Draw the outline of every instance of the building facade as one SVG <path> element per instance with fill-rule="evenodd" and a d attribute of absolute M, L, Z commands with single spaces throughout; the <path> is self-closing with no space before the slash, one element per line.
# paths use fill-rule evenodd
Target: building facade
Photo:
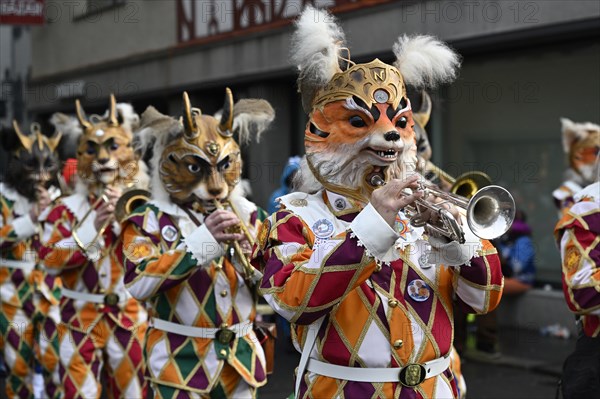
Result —
<path fill-rule="evenodd" d="M 181 91 L 188 90 L 194 103 L 210 114 L 221 107 L 225 85 L 231 87 L 236 98 L 261 97 L 271 101 L 277 114 L 274 126 L 265 134 L 261 143 L 245 149 L 245 175 L 251 180 L 254 201 L 265 207 L 269 195 L 279 184 L 279 176 L 288 157 L 302 153 L 305 118 L 296 92 L 294 67 L 288 63 L 291 20 L 307 2 L 331 9 L 340 19 L 355 62 L 378 58 L 391 62 L 393 43 L 401 33 L 432 34 L 452 44 L 464 57 L 460 78 L 452 85 L 433 92 L 434 110 L 428 129 L 434 150 L 434 161 L 455 176 L 467 170 L 483 170 L 514 193 L 517 204 L 529 214 L 538 247 L 539 281 L 559 282 L 560 276 L 559 258 L 551 234 L 557 216 L 550 193 L 560 183 L 565 164 L 560 142 L 560 116 L 579 121 L 600 122 L 600 47 L 597 27 L 600 21 L 600 3 L 594 1 L 438 1 L 341 0 L 319 1 L 275 0 L 114 0 L 46 1 L 46 25 L 32 30 L 32 74 L 25 98 L 31 116 L 44 121 L 55 111 L 73 112 L 74 98 L 82 98 L 86 111 L 101 112 L 111 91 L 122 101 L 130 101 L 140 114 L 150 103 L 163 112 L 178 115 L 182 110 Z"/>

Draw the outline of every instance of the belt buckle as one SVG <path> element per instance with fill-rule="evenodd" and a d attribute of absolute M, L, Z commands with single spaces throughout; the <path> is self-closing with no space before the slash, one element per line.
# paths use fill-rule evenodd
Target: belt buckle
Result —
<path fill-rule="evenodd" d="M 119 302 L 119 298 L 118 294 L 114 293 L 110 293 L 104 296 L 104 304 L 108 306 L 116 306 Z"/>
<path fill-rule="evenodd" d="M 420 385 L 425 379 L 426 375 L 426 371 L 424 366 L 416 363 L 411 363 L 413 364 L 408 364 L 404 367 L 403 367 L 399 373 L 399 381 L 403 386 L 410 387 L 414 387 Z"/>
<path fill-rule="evenodd" d="M 235 338 L 236 335 L 234 331 L 227 328 L 227 324 L 223 324 L 220 328 L 215 334 L 215 337 L 218 342 L 224 345 L 230 344 Z"/>

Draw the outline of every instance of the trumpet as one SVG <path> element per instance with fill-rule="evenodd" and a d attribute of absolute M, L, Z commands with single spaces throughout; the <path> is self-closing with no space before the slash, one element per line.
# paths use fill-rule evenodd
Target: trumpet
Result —
<path fill-rule="evenodd" d="M 466 198 L 471 198 L 481 188 L 492 184 L 491 178 L 486 174 L 480 171 L 466 172 L 455 178 L 428 160 L 426 161 L 423 174 L 427 176 L 431 174 L 438 177 L 443 182 L 445 182 L 451 185 L 450 192 Z"/>
<path fill-rule="evenodd" d="M 229 244 L 231 244 L 237 257 L 243 268 L 244 278 L 248 281 L 254 280 L 256 276 L 256 271 L 242 250 L 242 249 L 238 241 L 234 241 Z M 240 217 L 240 214 L 232 202 L 230 200 L 228 204 L 232 211 L 240 220 L 241 223 L 228 229 L 230 233 L 236 234 L 243 233 L 250 245 L 254 246 L 254 240 L 247 227 Z M 213 203 L 216 209 L 224 209 L 223 204 L 218 200 L 214 198 Z"/>
<path fill-rule="evenodd" d="M 412 225 L 416 227 L 426 227 L 427 230 L 435 232 L 461 244 L 466 243 L 464 232 L 457 220 L 448 210 L 441 206 L 445 203 L 450 203 L 466 211 L 466 218 L 468 226 L 475 235 L 483 239 L 492 240 L 506 233 L 512 224 L 515 216 L 515 203 L 511 194 L 501 186 L 489 185 L 480 189 L 469 199 L 453 193 L 448 193 L 432 185 L 420 182 L 418 189 L 424 191 L 424 196 L 404 208 L 404 212 L 409 218 Z M 382 186 L 386 184 L 382 177 L 374 174 L 370 179 L 371 186 Z M 424 218 L 428 210 L 438 216 L 437 221 L 432 223 L 431 218 Z M 442 202 L 435 204 L 425 200 L 431 195 L 440 198 Z M 401 195 L 409 195 L 403 191 Z"/>

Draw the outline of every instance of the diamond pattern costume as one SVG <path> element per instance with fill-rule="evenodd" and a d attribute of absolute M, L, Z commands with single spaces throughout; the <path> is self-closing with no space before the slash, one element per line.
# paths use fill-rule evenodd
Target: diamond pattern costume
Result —
<path fill-rule="evenodd" d="M 0 267 L 0 298 L 1 302 L 0 323 L 0 349 L 3 353 L 10 372 L 7 382 L 7 396 L 26 398 L 33 395 L 31 384 L 35 361 L 41 365 L 46 389 L 45 395 L 50 398 L 59 397 L 60 391 L 58 377 L 58 343 L 56 331 L 58 304 L 60 292 L 60 282 L 40 269 L 36 262 L 35 246 L 39 244 L 37 238 L 39 227 L 30 220 L 29 213 L 32 205 L 24 196 L 0 182 L 0 203 L 2 214 L 1 242 L 0 246 L 3 263 Z M 13 267 L 4 264 L 4 260 L 11 262 L 29 262 L 31 266 Z"/>
<path fill-rule="evenodd" d="M 600 280 L 598 273 L 600 266 L 600 183 L 591 184 L 575 195 L 573 205 L 565 211 L 563 216 L 555 228 L 555 235 L 560 249 L 562 261 L 562 278 L 564 295 L 570 310 L 582 316 L 583 330 L 588 337 L 598 337 L 600 333 L 600 295 L 598 291 Z"/>
<path fill-rule="evenodd" d="M 173 204 L 153 202 L 135 211 L 128 219 L 123 234 L 126 271 L 125 281 L 130 292 L 138 299 L 149 301 L 153 310 L 152 315 L 159 319 L 188 326 L 218 328 L 223 324 L 232 325 L 248 320 L 253 321 L 256 314 L 253 296 L 243 277 L 205 227 L 197 228 L 185 212 Z M 145 355 L 148 378 L 159 386 L 160 396 L 166 398 L 177 397 L 173 391 L 182 390 L 191 395 L 196 394 L 200 397 L 209 393 L 218 397 L 238 397 L 245 392 L 244 386 L 260 387 L 266 383 L 265 361 L 263 352 L 252 329 L 229 345 L 222 345 L 213 339 L 183 336 L 151 327 L 147 333 Z M 246 222 L 253 232 L 260 223 L 256 206 L 243 198 L 237 198 L 237 206 L 246 217 Z M 204 217 L 197 213 L 198 220 L 202 223 Z M 240 385 L 240 378 L 247 383 Z"/>
<path fill-rule="evenodd" d="M 297 193 L 281 198 L 284 209 L 271 216 L 263 227 L 255 254 L 255 262 L 265 267 L 261 292 L 274 309 L 297 326 L 295 344 L 301 350 L 308 325 L 325 316 L 311 357 L 333 364 L 355 367 L 401 367 L 408 363 L 423 362 L 448 355 L 453 336 L 452 296 L 456 293 L 460 304 L 469 312 L 484 313 L 493 310 L 500 300 L 503 279 L 496 251 L 488 242 L 483 242 L 481 248 L 468 266 L 458 268 L 444 267 L 423 268 L 427 245 L 409 225 L 403 236 L 391 230 L 370 205 L 362 209 L 348 198 L 329 192 L 321 192 L 311 195 Z M 376 383 L 345 381 L 309 373 L 302 376 L 300 398 L 345 397 L 404 397 L 428 398 L 457 396 L 456 382 L 448 369 L 437 377 L 426 380 L 416 388 L 403 388 L 400 383 Z M 376 259 L 384 258 L 396 240 L 408 240 L 398 259 L 379 267 Z"/>
<path fill-rule="evenodd" d="M 144 185 L 144 165 L 136 159 L 132 145 L 134 127 L 139 118 L 128 104 L 118 104 L 111 94 L 107 116 L 92 115 L 88 120 L 77 100 L 76 105 L 78 123 L 66 115 L 56 114 L 51 119 L 66 133 L 78 137 L 77 159 L 78 185 L 74 194 L 60 199 L 49 211 L 44 221 L 44 230 L 41 240 L 40 257 L 49 272 L 62 278 L 63 284 L 60 312 L 62 327 L 59 338 L 60 376 L 66 398 L 100 398 L 104 389 L 109 397 L 142 398 L 146 393 L 142 355 L 142 342 L 146 327 L 147 313 L 143 305 L 129 295 L 123 281 L 124 269 L 118 254 L 117 241 L 121 229 L 112 211 L 106 212 L 107 218 L 102 227 L 96 227 L 96 218 L 110 203 L 109 192 L 114 189 L 124 190 L 134 185 Z M 102 374 L 105 382 L 103 390 Z"/>

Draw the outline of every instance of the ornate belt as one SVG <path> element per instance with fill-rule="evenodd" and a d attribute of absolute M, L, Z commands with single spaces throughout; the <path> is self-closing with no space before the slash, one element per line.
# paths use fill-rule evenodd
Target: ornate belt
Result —
<path fill-rule="evenodd" d="M 202 327 L 196 327 L 179 324 L 156 318 L 151 318 L 151 325 L 155 328 L 168 332 L 181 335 L 200 338 L 215 339 L 223 344 L 227 344 L 231 342 L 237 337 L 244 336 L 250 333 L 252 330 L 253 323 L 251 321 L 247 321 L 229 326 L 225 324 L 218 328 Z"/>

